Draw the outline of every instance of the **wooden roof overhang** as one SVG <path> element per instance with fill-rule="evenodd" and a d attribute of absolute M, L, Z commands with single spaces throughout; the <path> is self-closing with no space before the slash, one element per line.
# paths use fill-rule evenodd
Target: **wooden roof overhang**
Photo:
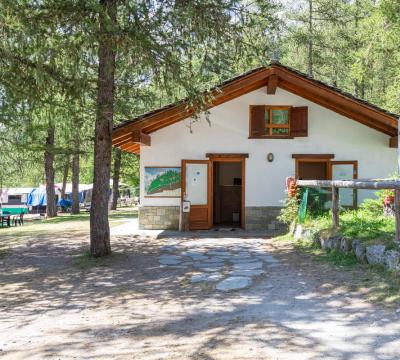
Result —
<path fill-rule="evenodd" d="M 212 90 L 209 103 L 208 109 L 265 86 L 267 94 L 274 94 L 277 87 L 281 88 L 363 124 L 383 133 L 391 137 L 390 142 L 390 147 L 397 147 L 397 115 L 388 112 L 362 100 L 355 98 L 350 94 L 344 93 L 338 89 L 308 77 L 304 74 L 275 62 L 268 67 L 261 67 L 227 81 Z M 179 102 L 145 114 L 130 121 L 125 122 L 114 128 L 113 133 L 113 146 L 118 147 L 122 150 L 138 154 L 140 153 L 140 145 L 151 145 L 151 133 L 185 119 L 195 114 L 195 109 L 189 106 L 186 100 Z"/>

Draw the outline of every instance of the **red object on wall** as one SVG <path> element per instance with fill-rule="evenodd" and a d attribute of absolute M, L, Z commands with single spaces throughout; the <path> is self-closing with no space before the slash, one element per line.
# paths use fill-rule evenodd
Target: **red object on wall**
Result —
<path fill-rule="evenodd" d="M 287 177 L 286 180 L 286 189 L 288 193 L 288 197 L 292 198 L 297 196 L 297 190 L 296 179 L 293 177 Z"/>

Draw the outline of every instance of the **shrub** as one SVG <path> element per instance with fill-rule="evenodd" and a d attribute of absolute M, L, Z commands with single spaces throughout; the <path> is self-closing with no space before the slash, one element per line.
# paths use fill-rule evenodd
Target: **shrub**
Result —
<path fill-rule="evenodd" d="M 278 219 L 284 223 L 289 225 L 297 221 L 299 208 L 299 202 L 297 198 L 298 197 L 287 197 L 286 201 L 285 199 L 284 207 L 282 208 L 278 217 Z"/>
<path fill-rule="evenodd" d="M 368 212 L 371 214 L 375 214 L 375 215 L 379 216 L 383 215 L 383 198 L 379 197 L 378 199 L 368 199 L 364 200 L 362 204 L 359 206 L 360 210 Z"/>

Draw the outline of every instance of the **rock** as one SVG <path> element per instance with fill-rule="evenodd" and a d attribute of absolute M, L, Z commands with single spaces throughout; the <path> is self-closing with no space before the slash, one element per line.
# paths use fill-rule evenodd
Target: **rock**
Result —
<path fill-rule="evenodd" d="M 294 239 L 297 240 L 301 239 L 302 237 L 303 229 L 301 224 L 298 224 L 296 227 L 294 234 Z"/>
<path fill-rule="evenodd" d="M 230 291 L 239 290 L 247 287 L 250 286 L 252 281 L 249 277 L 239 276 L 231 276 L 233 277 L 229 277 L 217 284 L 216 289 L 220 291 L 226 292 Z"/>
<path fill-rule="evenodd" d="M 340 248 L 339 248 L 341 252 L 347 253 L 351 251 L 351 243 L 349 239 L 343 237 L 340 242 Z"/>
<path fill-rule="evenodd" d="M 234 270 L 250 270 L 261 269 L 263 264 L 263 263 L 259 261 L 257 262 L 239 263 L 238 263 L 233 266 Z"/>
<path fill-rule="evenodd" d="M 356 257 L 359 262 L 365 263 L 367 262 L 366 253 L 366 247 L 362 244 L 360 240 L 353 240 L 352 244 L 352 248 Z"/>
<path fill-rule="evenodd" d="M 319 238 L 320 246 L 323 250 L 327 250 L 328 249 L 327 244 L 328 246 L 328 238 L 322 237 Z"/>
<path fill-rule="evenodd" d="M 372 265 L 383 265 L 384 263 L 384 259 L 385 247 L 386 246 L 377 244 L 375 245 L 371 245 L 366 247 L 366 255 L 368 263 Z"/>
<path fill-rule="evenodd" d="M 400 268 L 400 252 L 393 250 L 387 250 L 384 254 L 384 264 L 387 269 L 392 270 L 399 270 Z"/>
<path fill-rule="evenodd" d="M 161 255 L 159 259 L 160 264 L 165 265 L 176 265 L 180 263 L 181 261 L 181 257 L 174 255 Z"/>
<path fill-rule="evenodd" d="M 325 250 L 329 250 L 327 251 L 334 250 L 339 250 L 342 238 L 339 236 L 333 236 L 327 238 L 324 243 L 325 247 Z M 322 242 L 321 245 L 322 247 Z"/>
<path fill-rule="evenodd" d="M 234 270 L 230 272 L 229 273 L 230 276 L 244 276 L 248 277 L 259 276 L 265 274 L 265 270 L 249 269 L 247 270 Z"/>
<path fill-rule="evenodd" d="M 263 261 L 268 264 L 279 264 L 279 260 L 277 260 L 274 256 L 267 254 L 263 254 L 265 255 L 258 255 L 257 257 L 258 259 Z"/>
<path fill-rule="evenodd" d="M 192 276 L 190 281 L 191 283 L 206 282 L 212 282 L 219 281 L 222 277 L 223 276 L 219 273 L 215 273 L 211 274 L 207 273 L 205 274 L 197 274 Z"/>

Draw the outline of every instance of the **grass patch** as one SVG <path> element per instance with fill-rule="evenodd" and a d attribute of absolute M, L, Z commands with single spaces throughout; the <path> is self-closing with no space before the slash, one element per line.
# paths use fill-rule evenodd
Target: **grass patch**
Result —
<path fill-rule="evenodd" d="M 327 252 L 317 247 L 312 241 L 308 240 L 300 240 L 296 241 L 293 241 L 293 247 L 298 250 L 316 256 L 318 261 L 325 261 L 337 266 L 346 267 L 355 267 L 358 263 L 357 259 L 354 254 L 350 253 L 348 254 L 340 252 L 335 250 L 333 251 Z"/>
<path fill-rule="evenodd" d="M 114 261 L 122 255 L 119 253 L 112 253 L 108 256 L 98 258 L 92 257 L 89 250 L 87 250 L 82 253 L 78 255 L 74 256 L 72 260 L 74 265 L 83 270 L 89 269 L 95 267 L 106 267 L 111 266 Z"/>
<path fill-rule="evenodd" d="M 397 249 L 398 247 L 395 241 L 395 222 L 394 217 L 385 217 L 382 212 L 383 211 L 377 213 L 364 208 L 362 206 L 357 210 L 342 210 L 339 217 L 340 221 L 339 229 L 334 231 L 332 228 L 332 222 L 330 213 L 314 218 L 307 218 L 304 224 L 304 227 L 312 229 L 316 232 L 324 231 L 325 232 L 338 233 L 350 239 L 357 239 L 366 244 L 377 243 L 384 244 L 389 249 Z"/>

